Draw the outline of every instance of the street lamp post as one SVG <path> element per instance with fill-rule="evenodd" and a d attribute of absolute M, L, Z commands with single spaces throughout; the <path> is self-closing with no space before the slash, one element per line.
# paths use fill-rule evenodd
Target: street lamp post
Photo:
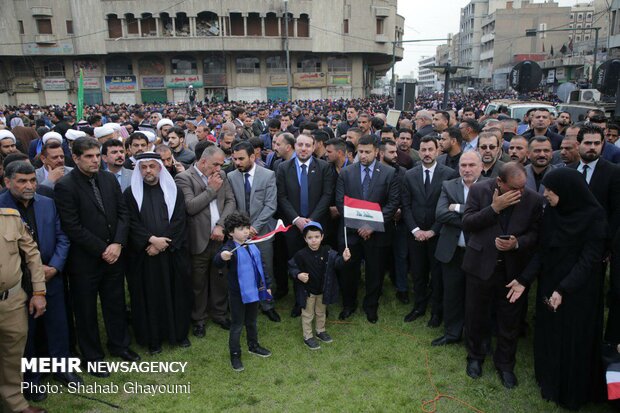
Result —
<path fill-rule="evenodd" d="M 460 66 L 452 66 L 450 60 L 446 64 L 442 65 L 434 66 L 425 66 L 429 69 L 441 74 L 445 74 L 443 101 L 442 110 L 448 110 L 449 92 L 450 75 L 456 73 L 458 69 L 470 70 L 472 67 Z"/>
<path fill-rule="evenodd" d="M 284 0 L 284 8 L 285 30 L 285 46 L 286 58 L 287 80 L 287 99 L 290 103 L 292 97 L 291 92 L 291 75 L 290 60 L 289 37 L 289 25 L 288 4 L 288 0 Z"/>
<path fill-rule="evenodd" d="M 594 84 L 593 83 L 596 69 L 597 61 L 597 57 L 599 34 L 599 30 L 601 30 L 601 27 L 591 27 L 583 30 L 595 30 L 595 44 L 594 44 L 592 76 L 590 80 L 590 85 Z M 571 28 L 565 29 L 550 29 L 544 30 L 530 29 L 526 29 L 526 37 L 533 37 L 540 33 L 551 32 L 571 31 L 573 32 L 577 29 Z"/>

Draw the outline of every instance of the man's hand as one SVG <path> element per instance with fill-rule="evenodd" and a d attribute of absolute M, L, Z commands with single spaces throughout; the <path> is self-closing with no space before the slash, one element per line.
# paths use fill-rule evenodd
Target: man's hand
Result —
<path fill-rule="evenodd" d="M 345 262 L 349 261 L 351 257 L 351 253 L 349 248 L 345 248 L 342 254 L 343 258 Z"/>
<path fill-rule="evenodd" d="M 158 255 L 161 251 L 154 246 L 155 245 L 150 244 L 146 249 L 147 254 L 150 256 L 154 256 Z"/>
<path fill-rule="evenodd" d="M 394 222 L 396 222 L 400 221 L 402 212 L 400 208 L 398 208 L 395 213 L 393 218 Z"/>
<path fill-rule="evenodd" d="M 252 226 L 250 226 L 250 230 L 249 237 L 251 238 L 255 237 L 258 233 L 256 229 Z"/>
<path fill-rule="evenodd" d="M 495 244 L 496 248 L 500 251 L 507 251 L 515 249 L 517 245 L 517 239 L 515 236 L 511 235 L 509 240 L 505 240 L 498 238 L 500 237 L 495 238 Z"/>
<path fill-rule="evenodd" d="M 62 177 L 64 176 L 64 172 L 65 172 L 64 166 L 61 166 L 53 169 L 50 167 L 46 167 L 47 171 L 48 171 L 48 175 L 47 179 L 52 182 L 55 183 Z"/>
<path fill-rule="evenodd" d="M 299 273 L 297 276 L 298 280 L 299 280 L 304 283 L 307 283 L 309 279 L 309 274 L 307 273 Z"/>
<path fill-rule="evenodd" d="M 108 263 L 109 264 L 114 264 L 118 259 L 120 255 L 121 251 L 121 245 L 117 243 L 115 243 L 108 245 L 108 246 L 102 255 L 102 259 Z"/>
<path fill-rule="evenodd" d="M 181 162 L 179 162 L 175 161 L 174 164 L 175 169 L 177 173 L 181 173 L 185 171 L 185 168 Z"/>
<path fill-rule="evenodd" d="M 58 272 L 59 271 L 55 268 L 50 266 L 44 265 L 43 264 L 43 268 L 46 282 L 48 281 L 55 276 Z"/>
<path fill-rule="evenodd" d="M 224 240 L 224 234 L 223 229 L 220 225 L 216 225 L 213 229 L 211 234 L 210 239 L 221 242 Z"/>
<path fill-rule="evenodd" d="M 34 314 L 35 319 L 45 314 L 46 306 L 46 299 L 44 296 L 36 295 L 31 298 L 29 305 L 29 314 Z"/>
<path fill-rule="evenodd" d="M 229 251 L 222 251 L 221 254 L 220 254 L 223 261 L 229 261 L 231 258 L 233 254 Z"/>
<path fill-rule="evenodd" d="M 497 187 L 494 191 L 493 198 L 491 206 L 494 211 L 498 213 L 507 208 L 520 202 L 521 192 L 517 190 L 512 190 L 500 195 Z"/>
<path fill-rule="evenodd" d="M 549 304 L 553 309 L 555 312 L 559 306 L 560 306 L 562 302 L 562 298 L 561 294 L 556 291 L 554 291 L 549 299 Z"/>
<path fill-rule="evenodd" d="M 336 206 L 330 206 L 329 209 L 330 215 L 332 219 L 336 219 L 336 218 L 340 217 L 340 214 Z"/>
<path fill-rule="evenodd" d="M 510 303 L 514 303 L 518 300 L 525 290 L 525 286 L 521 284 L 515 279 L 514 278 L 507 286 L 506 284 L 506 288 L 510 288 L 510 289 L 506 297 L 508 299 Z"/>
<path fill-rule="evenodd" d="M 419 230 L 414 233 L 414 237 L 416 241 L 420 241 L 421 242 L 426 241 L 430 239 L 435 235 L 434 231 L 430 230 L 427 231 Z"/>
<path fill-rule="evenodd" d="M 223 180 L 220 174 L 218 173 L 214 173 L 208 177 L 208 187 L 214 190 L 214 191 L 218 191 L 221 187 L 223 184 Z"/>
<path fill-rule="evenodd" d="M 172 240 L 166 237 L 159 237 L 151 236 L 149 239 L 149 243 L 153 246 L 159 251 L 162 251 L 166 249 L 171 241 Z"/>
<path fill-rule="evenodd" d="M 365 226 L 357 230 L 359 236 L 364 240 L 366 241 L 370 238 L 374 231 L 368 227 L 366 226 Z"/>
<path fill-rule="evenodd" d="M 302 232 L 305 225 L 311 221 L 307 218 L 301 217 L 295 221 L 295 226 L 300 230 L 298 231 Z"/>

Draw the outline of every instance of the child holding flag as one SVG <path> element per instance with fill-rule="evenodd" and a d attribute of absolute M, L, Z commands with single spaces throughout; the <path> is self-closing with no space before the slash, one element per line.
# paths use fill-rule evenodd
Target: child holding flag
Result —
<path fill-rule="evenodd" d="M 222 247 L 220 251 L 214 258 L 214 263 L 218 268 L 227 267 L 228 290 L 231 315 L 231 324 L 229 336 L 229 346 L 232 368 L 236 371 L 243 371 L 244 369 L 241 359 L 240 337 L 243 326 L 245 325 L 249 352 L 262 357 L 269 357 L 272 353 L 258 344 L 257 317 L 259 300 L 272 300 L 270 288 L 265 282 L 260 252 L 255 245 L 246 243 L 249 237 L 251 224 L 248 216 L 235 211 L 224 220 L 225 232 L 231 237 Z"/>
<path fill-rule="evenodd" d="M 296 300 L 302 307 L 301 317 L 304 343 L 310 350 L 317 350 L 321 347 L 313 336 L 312 321 L 316 318 L 316 335 L 319 340 L 327 343 L 333 340 L 325 330 L 326 314 L 326 306 L 337 301 L 339 293 L 335 270 L 341 268 L 351 257 L 349 249 L 345 248 L 341 257 L 327 245 L 322 245 L 324 235 L 322 226 L 319 222 L 310 221 L 303 228 L 302 233 L 307 246 L 297 252 L 289 262 L 289 273 L 296 283 L 301 283 L 302 288 L 296 288 L 297 295 Z"/>

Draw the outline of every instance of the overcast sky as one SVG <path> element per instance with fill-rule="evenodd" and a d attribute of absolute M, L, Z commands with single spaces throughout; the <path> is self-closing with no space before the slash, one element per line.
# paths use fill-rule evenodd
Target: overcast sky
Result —
<path fill-rule="evenodd" d="M 458 32 L 460 16 L 460 9 L 468 4 L 470 0 L 398 0 L 398 13 L 405 17 L 405 30 L 403 40 L 429 39 L 436 38 L 447 38 L 447 34 Z M 395 72 L 400 76 L 407 75 L 413 71 L 417 76 L 417 62 L 424 56 L 435 55 L 436 46 L 446 42 L 436 41 L 434 42 L 412 43 L 405 43 L 404 60 L 396 64 Z M 560 6 L 573 6 L 579 1 L 575 0 L 558 0 Z M 533 0 L 537 3 L 544 2 L 541 0 Z"/>

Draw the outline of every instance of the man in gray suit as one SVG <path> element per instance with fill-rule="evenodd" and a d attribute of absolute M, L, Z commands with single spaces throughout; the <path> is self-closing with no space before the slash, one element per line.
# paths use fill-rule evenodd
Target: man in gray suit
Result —
<path fill-rule="evenodd" d="M 102 146 L 101 151 L 101 156 L 104 168 L 106 170 L 115 176 L 121 188 L 122 193 L 131 185 L 131 179 L 133 171 L 122 166 L 125 162 L 125 151 L 123 143 L 119 140 L 115 139 L 107 140 Z"/>
<path fill-rule="evenodd" d="M 532 137 L 528 145 L 528 154 L 530 163 L 525 166 L 526 176 L 527 174 L 526 187 L 542 195 L 545 188 L 541 183 L 545 174 L 557 166 L 551 165 L 553 153 L 551 142 L 545 135 Z"/>
<path fill-rule="evenodd" d="M 277 209 L 277 193 L 275 173 L 268 169 L 258 166 L 255 162 L 254 148 L 250 142 L 242 141 L 233 147 L 233 159 L 236 169 L 227 175 L 234 194 L 238 210 L 249 215 L 251 223 L 250 236 L 263 235 L 275 229 L 275 220 L 273 216 Z M 266 283 L 270 286 L 273 273 L 273 239 L 256 244 L 261 253 Z M 281 322 L 280 317 L 274 307 L 274 301 L 261 301 L 262 312 L 273 322 Z"/>
<path fill-rule="evenodd" d="M 205 336 L 205 321 L 209 313 L 212 320 L 226 330 L 230 328 L 230 321 L 227 317 L 227 281 L 213 264 L 213 259 L 224 241 L 224 219 L 236 209 L 234 194 L 225 173 L 221 170 L 225 157 L 224 151 L 214 146 L 205 149 L 200 159 L 191 167 L 175 177 L 175 182 L 184 195 L 188 217 L 189 244 L 192 262 L 192 282 L 194 297 L 192 319 L 194 323 L 193 334 L 199 338 Z"/>
<path fill-rule="evenodd" d="M 436 220 L 441 226 L 435 254 L 435 258 L 441 263 L 443 286 L 444 335 L 432 341 L 431 346 L 440 346 L 460 342 L 464 325 L 465 305 L 465 274 L 461 269 L 462 262 L 466 246 L 464 234 L 462 230 L 462 218 L 469 189 L 473 183 L 477 182 L 482 171 L 482 161 L 480 155 L 473 150 L 463 154 L 459 160 L 459 170 L 460 178 L 444 181 L 436 210 Z"/>
<path fill-rule="evenodd" d="M 42 147 L 40 159 L 44 165 L 36 170 L 36 174 L 37 184 L 49 187 L 53 189 L 57 181 L 65 175 L 69 173 L 73 168 L 65 166 L 65 158 L 64 151 L 61 144 L 56 139 L 51 139 Z"/>

